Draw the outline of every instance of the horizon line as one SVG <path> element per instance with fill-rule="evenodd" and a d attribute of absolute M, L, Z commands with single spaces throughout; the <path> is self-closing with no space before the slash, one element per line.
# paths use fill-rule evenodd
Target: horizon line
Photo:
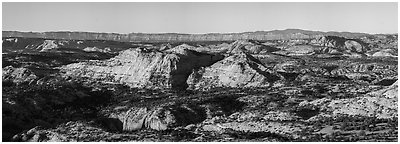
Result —
<path fill-rule="evenodd" d="M 367 34 L 371 35 L 388 34 L 398 34 L 398 32 L 394 33 L 375 33 L 361 32 L 341 31 L 329 31 L 313 30 L 294 28 L 286 28 L 288 29 L 284 29 L 264 30 L 251 31 L 235 32 L 216 32 L 196 33 L 189 33 L 169 32 L 152 33 L 142 32 L 132 32 L 128 33 L 110 32 L 105 32 L 85 31 L 70 31 L 66 30 L 52 31 L 29 31 L 9 30 L 2 30 L 2 32 L 13 32 L 32 33 L 42 33 L 61 32 L 73 32 L 92 33 L 98 33 L 117 34 L 174 34 L 193 35 L 198 35 L 217 34 L 233 34 L 248 33 L 265 32 L 282 31 L 293 30 L 308 31 L 312 32 L 331 33 L 335 32 L 338 33 L 352 33 Z"/>

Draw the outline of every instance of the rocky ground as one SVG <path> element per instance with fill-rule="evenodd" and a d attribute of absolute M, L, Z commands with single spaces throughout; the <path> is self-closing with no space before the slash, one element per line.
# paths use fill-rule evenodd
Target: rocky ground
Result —
<path fill-rule="evenodd" d="M 17 37 L 3 37 L 2 106 L 2 133 L 3 141 L 28 141 L 32 142 L 53 141 L 196 141 L 200 142 L 219 141 L 371 141 L 398 141 L 398 128 L 397 35 L 357 35 L 357 37 L 333 36 L 292 37 L 282 40 L 248 40 L 201 42 L 160 42 L 156 43 L 124 42 L 101 40 L 69 40 Z"/>

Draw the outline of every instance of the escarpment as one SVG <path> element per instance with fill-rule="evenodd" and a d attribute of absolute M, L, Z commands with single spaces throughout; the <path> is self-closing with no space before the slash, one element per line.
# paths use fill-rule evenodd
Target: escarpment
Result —
<path fill-rule="evenodd" d="M 285 29 L 287 30 L 264 31 L 222 34 L 218 33 L 200 34 L 180 34 L 174 33 L 156 34 L 134 33 L 127 34 L 107 33 L 74 32 L 43 32 L 45 33 L 32 32 L 3 31 L 3 37 L 22 37 L 37 38 L 54 39 L 77 40 L 101 40 L 120 41 L 124 42 L 137 41 L 143 41 L 164 42 L 179 41 L 183 42 L 192 41 L 232 41 L 246 39 L 261 40 L 259 41 L 268 40 L 278 40 L 301 39 L 311 39 L 319 37 L 322 35 L 329 35 L 340 36 L 345 37 L 356 38 L 364 36 L 368 36 L 368 34 L 358 33 L 351 33 L 353 34 L 346 33 L 328 32 L 308 31 L 296 29 Z"/>

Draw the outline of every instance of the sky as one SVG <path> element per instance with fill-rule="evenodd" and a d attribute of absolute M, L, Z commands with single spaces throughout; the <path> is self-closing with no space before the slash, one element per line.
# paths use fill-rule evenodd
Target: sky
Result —
<path fill-rule="evenodd" d="M 77 31 L 119 33 L 189 33 L 193 34 L 212 33 L 233 33 L 255 31 L 260 31 L 281 30 L 291 28 L 322 31 L 340 31 L 374 33 L 397 33 L 398 20 L 398 10 L 397 3 L 393 2 L 379 3 L 368 2 L 360 3 L 351 3 L 347 2 L 341 3 L 297 3 L 291 2 L 287 3 L 274 3 L 270 2 L 258 3 L 155 3 L 121 3 L 123 2 L 115 3 L 62 3 L 58 2 L 52 3 L 46 3 L 42 2 L 38 3 L 2 3 L 2 31 L 31 31 L 35 32 L 56 31 Z"/>

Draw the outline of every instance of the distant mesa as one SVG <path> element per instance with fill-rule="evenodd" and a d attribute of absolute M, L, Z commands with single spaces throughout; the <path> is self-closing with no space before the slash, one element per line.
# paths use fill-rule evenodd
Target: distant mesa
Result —
<path fill-rule="evenodd" d="M 7 31 L 3 31 L 3 37 L 15 37 L 36 38 L 53 39 L 76 40 L 105 40 L 127 42 L 142 41 L 165 42 L 169 42 L 176 41 L 174 42 L 201 41 L 232 41 L 245 39 L 249 39 L 261 41 L 270 40 L 278 40 L 301 39 L 310 39 L 315 38 L 326 35 L 336 36 L 350 38 L 359 38 L 365 36 L 369 36 L 369 34 L 361 33 L 335 32 L 328 32 L 310 31 L 295 29 L 288 29 L 284 30 L 264 31 L 251 32 L 235 33 L 223 33 L 201 34 L 179 34 L 173 33 L 155 34 L 133 33 L 127 34 L 105 33 L 77 32 L 29 32 Z"/>

